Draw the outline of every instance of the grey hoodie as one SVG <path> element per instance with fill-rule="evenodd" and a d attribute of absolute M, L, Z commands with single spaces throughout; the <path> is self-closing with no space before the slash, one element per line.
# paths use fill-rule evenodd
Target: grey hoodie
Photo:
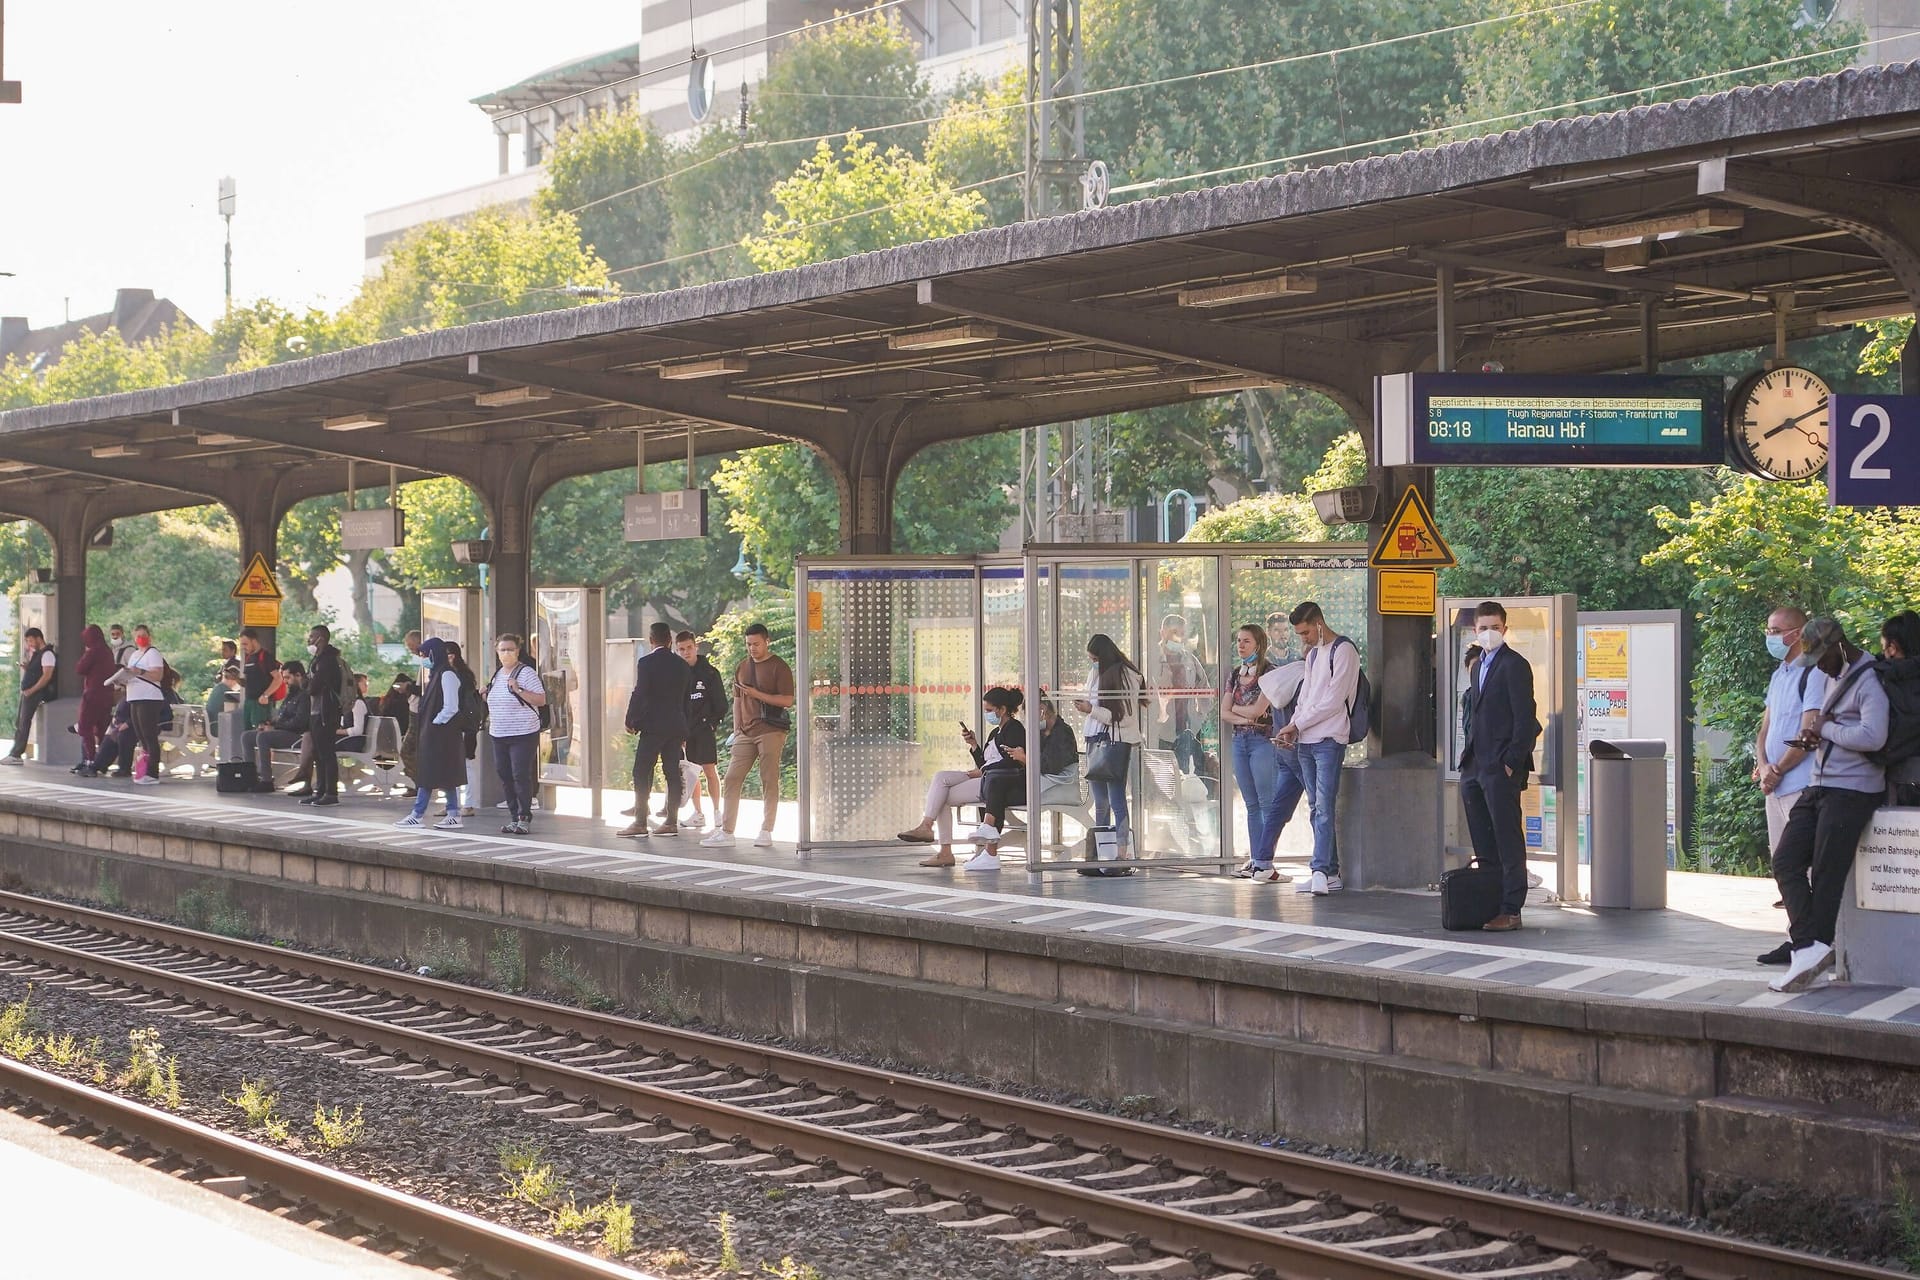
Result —
<path fill-rule="evenodd" d="M 1834 678 L 1817 672 L 1809 682 L 1806 706 L 1821 708 L 1827 715 L 1818 734 L 1825 741 L 1817 751 L 1811 785 L 1882 794 L 1886 789 L 1885 771 L 1865 755 L 1885 746 L 1889 728 L 1889 701 L 1873 668 L 1873 657 L 1864 653 Z M 1835 700 L 1834 696 L 1857 668 L 1866 667 Z"/>

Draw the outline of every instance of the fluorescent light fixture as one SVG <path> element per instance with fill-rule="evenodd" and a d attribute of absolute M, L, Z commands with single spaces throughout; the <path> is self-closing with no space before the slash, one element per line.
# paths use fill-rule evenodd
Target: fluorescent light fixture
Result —
<path fill-rule="evenodd" d="M 350 431 L 387 426 L 388 420 L 384 415 L 366 412 L 357 412 L 324 419 L 321 425 L 326 431 Z"/>
<path fill-rule="evenodd" d="M 16 461 L 0 461 L 0 473 L 18 473 L 33 469 L 34 464 Z"/>
<path fill-rule="evenodd" d="M 1232 375 L 1221 377 L 1188 381 L 1187 388 L 1190 393 L 1198 395 L 1211 395 L 1270 388 L 1277 384 L 1274 379 L 1243 375 Z"/>
<path fill-rule="evenodd" d="M 1736 209 L 1704 208 L 1688 212 L 1641 219 L 1589 228 L 1571 229 L 1566 232 L 1566 246 L 1570 248 L 1603 248 L 1669 239 L 1685 235 L 1711 234 L 1737 230 L 1744 226 L 1744 212 Z"/>
<path fill-rule="evenodd" d="M 137 456 L 137 450 L 130 446 L 124 445 L 94 445 L 90 450 L 92 456 L 96 458 L 111 458 Z"/>
<path fill-rule="evenodd" d="M 890 350 L 918 350 L 944 348 L 994 341 L 999 335 L 994 325 L 971 321 L 935 329 L 889 335 L 887 341 Z"/>
<path fill-rule="evenodd" d="M 1630 244 L 1609 246 L 1604 249 L 1603 260 L 1603 270 L 1610 273 L 1616 273 L 1643 269 L 1649 265 L 1651 258 L 1651 243 L 1644 241 L 1637 241 Z"/>
<path fill-rule="evenodd" d="M 551 391 L 545 387 L 519 386 L 478 393 L 474 397 L 477 407 L 505 407 L 551 399 Z"/>
<path fill-rule="evenodd" d="M 1284 296 L 1310 294 L 1317 292 L 1317 282 L 1313 277 L 1296 274 L 1274 276 L 1194 289 L 1181 289 L 1178 294 L 1178 305 L 1186 307 L 1215 307 Z"/>
<path fill-rule="evenodd" d="M 1910 303 L 1896 302 L 1886 303 L 1816 311 L 1816 323 L 1823 327 L 1836 327 L 1874 320 L 1912 317 L 1915 310 Z"/>
<path fill-rule="evenodd" d="M 839 414 L 846 414 L 852 412 L 847 406 L 838 404 L 800 401 L 747 393 L 728 393 L 726 398 L 781 407 Z"/>
<path fill-rule="evenodd" d="M 665 364 L 659 368 L 659 377 L 666 380 L 690 380 L 746 372 L 748 365 L 744 358 L 730 356 L 705 358 Z"/>
<path fill-rule="evenodd" d="M 196 445 L 205 446 L 226 446 L 239 445 L 251 443 L 246 438 L 229 434 L 217 432 L 196 432 L 194 437 Z"/>

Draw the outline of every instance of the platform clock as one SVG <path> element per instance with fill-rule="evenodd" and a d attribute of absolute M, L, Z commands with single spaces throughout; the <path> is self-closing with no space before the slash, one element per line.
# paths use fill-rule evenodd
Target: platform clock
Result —
<path fill-rule="evenodd" d="M 1783 365 L 1751 374 L 1732 389 L 1727 412 L 1727 438 L 1739 468 L 1773 480 L 1800 480 L 1821 474 L 1827 466 L 1830 440 L 1829 423 L 1830 388 L 1817 374 L 1800 367 Z"/>

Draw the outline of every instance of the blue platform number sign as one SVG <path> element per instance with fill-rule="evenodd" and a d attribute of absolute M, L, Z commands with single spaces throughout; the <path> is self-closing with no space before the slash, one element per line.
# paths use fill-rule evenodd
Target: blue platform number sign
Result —
<path fill-rule="evenodd" d="M 1880 396 L 1834 395 L 1830 417 L 1832 442 L 1829 459 L 1829 495 L 1832 506 L 1920 506 L 1920 396 Z"/>

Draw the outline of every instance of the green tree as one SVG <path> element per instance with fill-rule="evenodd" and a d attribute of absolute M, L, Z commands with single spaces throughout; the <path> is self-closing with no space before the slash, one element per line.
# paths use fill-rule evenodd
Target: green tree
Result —
<path fill-rule="evenodd" d="M 1109 500 L 1120 506 L 1152 501 L 1174 487 L 1231 499 L 1249 496 L 1264 488 L 1269 493 L 1290 491 L 1317 465 L 1325 450 L 1353 426 L 1345 411 L 1315 391 L 1285 386 L 1241 392 L 1152 409 L 1112 415 L 1106 422 L 1110 437 Z"/>
<path fill-rule="evenodd" d="M 740 245 L 747 235 L 762 229 L 773 185 L 811 155 L 817 139 L 923 119 L 932 111 L 912 39 L 898 15 L 890 12 L 804 28 L 790 37 L 753 93 L 748 136 L 742 143 L 735 120 L 712 119 L 680 155 L 670 189 L 673 235 L 670 251 L 679 283 L 697 283 L 746 273 L 753 266 Z M 913 153 L 924 143 L 925 126 L 887 129 L 884 141 Z"/>
<path fill-rule="evenodd" d="M 140 344 L 128 344 L 115 327 L 98 334 L 85 330 L 62 349 L 60 360 L 41 372 L 12 356 L 0 370 L 0 410 L 53 403 L 175 384 L 208 371 L 210 345 L 206 333 L 182 324 Z"/>
<path fill-rule="evenodd" d="M 394 247 L 380 273 L 367 281 L 339 317 L 345 333 L 356 344 L 409 333 L 574 305 L 583 300 L 570 289 L 611 287 L 605 262 L 580 243 L 579 226 L 573 215 L 559 212 L 540 215 L 495 208 L 478 211 L 459 223 L 429 223 L 411 232 Z"/>
<path fill-rule="evenodd" d="M 782 444 L 744 451 L 725 460 L 713 476 L 714 487 L 723 494 L 729 506 L 728 527 L 739 536 L 742 553 L 772 581 L 790 588 L 794 563 L 800 556 L 826 554 L 838 550 L 840 508 L 837 489 L 825 462 L 810 447 Z"/>
<path fill-rule="evenodd" d="M 216 656 L 218 639 L 232 635 L 235 612 L 228 593 L 238 569 L 238 533 L 227 511 L 221 506 L 200 506 L 117 520 L 114 546 L 88 552 L 87 616 L 102 623 L 148 624 L 156 644 L 183 678 L 183 697 L 203 696 L 210 683 L 210 660 Z M 77 655 L 78 637 L 62 637 L 68 649 Z"/>
<path fill-rule="evenodd" d="M 563 131 L 545 161 L 548 183 L 535 196 L 533 210 L 543 219 L 570 212 L 577 218 L 581 241 L 615 273 L 664 259 L 672 239 L 672 210 L 666 178 L 679 159 L 648 117 L 633 108 L 614 112 L 599 112 Z M 657 271 L 616 275 L 625 290 L 637 291 L 672 278 Z"/>
<path fill-rule="evenodd" d="M 1809 24 L 1800 5 L 1758 0 L 1608 0 L 1570 8 L 1550 0 L 1524 0 L 1516 9 L 1531 12 L 1523 19 L 1481 27 L 1467 37 L 1461 59 L 1462 93 L 1444 115 L 1463 132 L 1496 132 L 1554 116 L 1579 115 L 1840 70 L 1852 61 L 1859 29 L 1845 23 Z"/>
<path fill-rule="evenodd" d="M 948 96 L 938 120 L 930 127 L 925 148 L 925 160 L 954 186 L 978 190 L 984 200 L 991 225 L 1008 225 L 1025 217 L 1021 177 L 1006 180 L 1007 175 L 1023 175 L 1024 75 L 1015 69 L 995 81 L 963 84 Z"/>
<path fill-rule="evenodd" d="M 729 459 L 711 457 L 697 462 L 695 484 L 709 488 L 709 537 L 642 544 L 624 542 L 621 512 L 625 496 L 634 489 L 633 471 L 625 469 L 569 479 L 555 486 L 542 499 L 534 521 L 534 564 L 538 580 L 548 584 L 591 583 L 605 585 L 609 610 L 651 609 L 677 627 L 704 633 L 729 604 L 742 596 L 746 587 L 732 572 L 739 553 L 739 538 L 731 536 L 729 491 L 712 481 Z M 650 465 L 646 480 L 650 490 L 674 489 L 687 483 L 683 463 Z"/>
<path fill-rule="evenodd" d="M 1350 432 L 1335 439 L 1327 449 L 1320 466 L 1307 476 L 1297 492 L 1274 492 L 1238 501 L 1207 513 L 1194 523 L 1182 540 L 1192 542 L 1311 542 L 1357 540 L 1365 537 L 1366 525 L 1328 525 L 1320 520 L 1311 501 L 1312 493 L 1361 483 L 1366 477 L 1368 465 L 1365 447 L 1359 434 Z"/>
<path fill-rule="evenodd" d="M 762 271 L 774 271 L 897 245 L 959 234 L 985 225 L 985 200 L 975 192 L 957 192 L 932 166 L 894 145 L 883 152 L 855 131 L 848 133 L 838 153 L 824 140 L 794 174 L 775 185 L 771 193 L 778 210 L 764 213 L 762 234 L 746 237 L 744 244 L 754 265 Z"/>

